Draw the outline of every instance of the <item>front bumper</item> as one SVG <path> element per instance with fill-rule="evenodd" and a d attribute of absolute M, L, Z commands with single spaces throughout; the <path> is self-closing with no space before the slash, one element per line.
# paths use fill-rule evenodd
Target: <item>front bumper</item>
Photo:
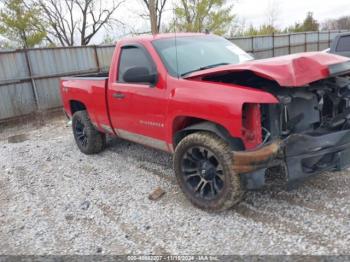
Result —
<path fill-rule="evenodd" d="M 265 185 L 266 180 L 265 176 L 266 170 L 272 167 L 281 166 L 285 173 L 285 183 L 291 184 L 324 171 L 340 171 L 350 166 L 350 130 L 344 130 L 321 135 L 295 134 L 291 135 L 283 140 L 276 140 L 269 144 L 252 151 L 236 152 L 233 153 L 233 168 L 235 172 L 240 174 L 244 185 L 248 189 L 257 189 Z"/>

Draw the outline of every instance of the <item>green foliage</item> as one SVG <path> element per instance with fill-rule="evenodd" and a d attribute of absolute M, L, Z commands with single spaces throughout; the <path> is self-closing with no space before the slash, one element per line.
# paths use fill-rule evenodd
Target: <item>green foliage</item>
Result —
<path fill-rule="evenodd" d="M 319 23 L 314 19 L 313 14 L 312 12 L 308 12 L 306 17 L 303 22 L 304 23 L 296 23 L 292 26 L 289 27 L 284 31 L 289 32 L 299 32 L 314 31 L 318 31 L 319 29 Z"/>
<path fill-rule="evenodd" d="M 232 6 L 225 6 L 227 0 L 181 0 L 179 4 L 175 7 L 175 11 L 176 19 L 173 24 L 175 25 L 177 30 L 185 32 L 203 32 L 206 30 L 216 34 L 221 35 L 225 34 L 235 17 L 235 16 L 231 14 Z"/>
<path fill-rule="evenodd" d="M 308 12 L 307 16 L 304 21 L 303 23 L 303 27 L 304 31 L 318 31 L 319 29 L 319 24 L 316 19 L 313 18 L 313 14 L 312 12 Z"/>
<path fill-rule="evenodd" d="M 0 33 L 8 38 L 13 41 L 18 42 L 21 47 L 28 48 L 33 47 L 38 44 L 42 42 L 46 35 L 46 31 L 44 25 L 39 21 L 40 10 L 38 6 L 34 4 L 26 4 L 25 0 L 4 0 L 4 8 L 0 12 Z"/>
<path fill-rule="evenodd" d="M 99 44 L 106 45 L 110 44 L 110 45 L 115 43 L 116 41 L 114 37 L 112 35 L 106 34 L 103 39 L 101 43 Z"/>
<path fill-rule="evenodd" d="M 275 33 L 283 33 L 296 32 L 317 31 L 319 30 L 319 23 L 314 19 L 313 14 L 312 12 L 308 12 L 306 17 L 302 23 L 295 23 L 294 25 L 287 28 L 283 30 L 279 30 L 279 29 L 271 25 L 267 24 L 261 25 L 260 27 L 256 28 L 251 25 L 248 29 L 243 32 L 243 35 L 249 36 L 264 35 L 271 35 Z"/>
<path fill-rule="evenodd" d="M 263 24 L 265 25 L 262 25 L 258 28 L 256 28 L 251 25 L 250 26 L 243 34 L 243 35 L 248 36 L 267 35 L 270 35 L 276 33 L 280 33 L 280 30 L 271 25 Z"/>

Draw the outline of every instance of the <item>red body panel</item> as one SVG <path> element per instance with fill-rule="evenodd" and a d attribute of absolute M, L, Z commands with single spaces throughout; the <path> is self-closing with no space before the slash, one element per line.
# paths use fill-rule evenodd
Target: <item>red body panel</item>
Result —
<path fill-rule="evenodd" d="M 63 103 L 66 113 L 70 116 L 72 116 L 70 101 L 78 101 L 84 104 L 88 110 L 91 121 L 101 130 L 103 130 L 102 125 L 109 125 L 109 115 L 107 110 L 106 101 L 106 96 L 107 78 L 103 80 L 83 79 L 63 78 L 61 81 L 61 92 Z"/>
<path fill-rule="evenodd" d="M 173 130 L 180 130 L 182 123 L 178 121 L 181 117 L 185 117 L 189 116 L 213 122 L 225 127 L 232 137 L 242 138 L 242 109 L 244 104 L 249 103 L 278 103 L 277 99 L 272 95 L 266 92 L 246 87 L 234 85 L 218 83 L 212 83 L 196 81 L 180 80 L 169 77 L 168 87 L 172 89 L 169 105 L 167 120 L 167 125 L 169 128 L 173 127 Z M 171 141 L 173 133 L 169 131 L 168 136 L 168 141 Z M 246 148 L 252 148 L 247 146 L 245 142 Z"/>
<path fill-rule="evenodd" d="M 319 52 L 311 52 L 307 53 L 303 53 L 284 56 L 267 59 L 249 61 L 242 64 L 222 66 L 193 73 L 185 78 L 190 79 L 198 79 L 205 76 L 222 74 L 228 72 L 251 71 L 265 78 L 276 81 L 280 86 L 289 87 L 299 87 L 321 79 L 323 79 L 329 76 L 328 66 L 349 61 L 350 59 L 345 57 Z"/>
<path fill-rule="evenodd" d="M 239 71 L 250 70 L 263 77 L 274 80 L 282 86 L 300 86 L 326 77 L 330 74 L 326 66 L 350 60 L 338 56 L 320 53 L 309 53 L 249 62 L 243 64 L 224 66 L 191 74 L 187 79 L 175 78 L 169 75 L 160 58 L 151 43 L 155 39 L 173 37 L 172 34 L 167 35 L 151 36 L 128 39 L 118 42 L 113 56 L 108 78 L 66 78 L 61 80 L 61 91 L 65 110 L 69 116 L 72 116 L 71 101 L 79 101 L 85 106 L 93 123 L 100 131 L 117 135 L 124 138 L 171 152 L 173 148 L 174 134 L 188 124 L 189 119 L 198 119 L 212 122 L 220 125 L 226 129 L 231 136 L 242 139 L 246 149 L 254 148 L 261 143 L 261 129 L 259 104 L 279 102 L 271 93 L 252 88 L 236 85 L 201 81 L 201 77 L 233 71 Z M 159 79 L 156 86 L 152 87 L 148 85 L 117 83 L 117 76 L 120 51 L 123 45 L 137 43 L 143 45 L 149 53 L 156 65 Z M 117 93 L 124 94 L 124 99 L 120 100 L 113 97 Z M 242 115 L 244 105 L 247 105 L 246 116 L 244 121 Z M 181 36 L 194 34 L 178 34 Z"/>

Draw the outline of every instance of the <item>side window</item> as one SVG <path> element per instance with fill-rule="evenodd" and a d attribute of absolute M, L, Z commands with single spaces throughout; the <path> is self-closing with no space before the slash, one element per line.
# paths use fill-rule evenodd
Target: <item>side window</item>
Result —
<path fill-rule="evenodd" d="M 122 48 L 120 58 L 118 70 L 118 82 L 125 83 L 127 82 L 123 79 L 123 77 L 124 73 L 129 69 L 135 67 L 146 67 L 151 73 L 154 67 L 150 57 L 147 52 L 147 51 L 135 46 L 128 46 Z"/>
<path fill-rule="evenodd" d="M 350 36 L 344 36 L 340 37 L 336 48 L 336 52 L 350 52 Z"/>

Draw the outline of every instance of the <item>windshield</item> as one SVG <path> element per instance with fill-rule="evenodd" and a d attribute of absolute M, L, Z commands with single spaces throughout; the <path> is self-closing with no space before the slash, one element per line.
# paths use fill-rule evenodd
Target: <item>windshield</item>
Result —
<path fill-rule="evenodd" d="M 153 41 L 153 45 L 160 56 L 168 71 L 173 77 L 184 76 L 193 72 L 228 64 L 236 64 L 253 59 L 250 55 L 229 41 L 221 37 L 210 35 L 204 35 L 206 36 L 184 37 L 171 38 L 167 39 L 161 39 Z"/>

